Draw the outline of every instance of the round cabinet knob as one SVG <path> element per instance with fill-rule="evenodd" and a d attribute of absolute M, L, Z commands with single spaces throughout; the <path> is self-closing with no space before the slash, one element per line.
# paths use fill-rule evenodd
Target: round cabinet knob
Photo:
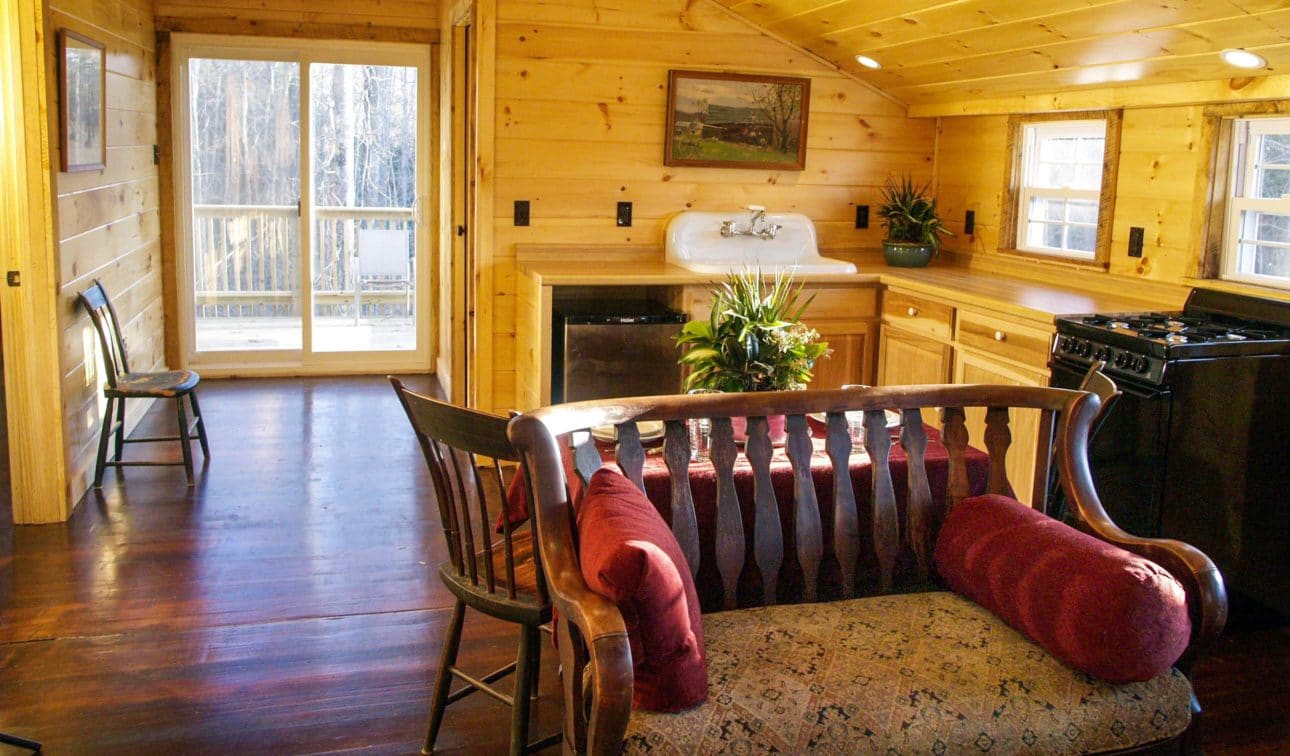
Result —
<path fill-rule="evenodd" d="M 918 307 L 911 306 L 907 308 L 907 315 L 910 317 L 916 317 L 918 313 Z"/>
<path fill-rule="evenodd" d="M 1006 333 L 997 329 L 994 333 L 993 337 L 996 341 L 1001 342 L 1005 341 L 1007 337 Z"/>

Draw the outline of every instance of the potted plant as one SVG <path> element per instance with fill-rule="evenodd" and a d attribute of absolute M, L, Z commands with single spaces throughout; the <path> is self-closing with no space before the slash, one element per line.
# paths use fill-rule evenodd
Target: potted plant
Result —
<path fill-rule="evenodd" d="M 708 320 L 691 320 L 675 338 L 680 348 L 690 347 L 678 360 L 690 370 L 685 380 L 685 389 L 714 389 L 727 392 L 805 389 L 811 379 L 816 361 L 829 353 L 827 342 L 820 340 L 818 332 L 802 323 L 801 318 L 813 297 L 798 305 L 802 284 L 795 284 L 791 274 L 777 274 L 769 284 L 764 282 L 760 271 L 755 269 L 731 273 L 727 280 L 712 290 L 713 302 Z M 772 437 L 783 436 L 783 416 L 771 419 Z M 736 436 L 741 435 L 742 418 L 735 418 Z"/>
<path fill-rule="evenodd" d="M 882 191 L 883 203 L 880 209 L 882 221 L 887 230 L 887 237 L 883 242 L 884 255 L 889 265 L 904 267 L 925 267 L 933 256 L 939 255 L 941 236 L 954 236 L 943 224 L 938 215 L 935 200 L 926 196 L 930 183 L 918 188 L 908 174 L 901 176 L 899 184 L 889 176 Z"/>

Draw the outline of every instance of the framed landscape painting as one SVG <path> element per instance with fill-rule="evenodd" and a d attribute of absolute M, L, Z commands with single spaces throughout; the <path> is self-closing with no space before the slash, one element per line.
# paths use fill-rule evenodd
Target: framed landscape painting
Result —
<path fill-rule="evenodd" d="M 712 72 L 673 70 L 669 72 L 669 89 L 664 164 L 671 166 L 684 166 L 800 170 L 804 169 L 811 80 L 803 78 Z"/>
<path fill-rule="evenodd" d="M 58 35 L 59 63 L 60 125 L 61 169 L 66 172 L 104 169 L 106 163 L 104 98 L 105 82 L 105 48 L 103 44 L 66 29 L 60 29 Z"/>

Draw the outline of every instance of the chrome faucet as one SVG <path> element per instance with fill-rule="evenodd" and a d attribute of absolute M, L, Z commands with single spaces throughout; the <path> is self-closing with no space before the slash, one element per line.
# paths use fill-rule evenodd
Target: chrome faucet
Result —
<path fill-rule="evenodd" d="M 749 219 L 745 228 L 739 228 L 736 220 L 731 219 L 723 221 L 720 232 L 722 237 L 727 238 L 742 235 L 754 236 L 767 241 L 774 239 L 781 228 L 781 224 L 771 223 L 765 220 L 765 207 L 758 205 L 748 205 Z"/>

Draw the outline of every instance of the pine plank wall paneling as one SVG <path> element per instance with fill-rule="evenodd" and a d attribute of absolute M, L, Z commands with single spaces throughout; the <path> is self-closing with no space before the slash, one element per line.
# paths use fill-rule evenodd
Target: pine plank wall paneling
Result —
<path fill-rule="evenodd" d="M 55 30 L 66 27 L 106 44 L 106 92 L 107 162 L 105 170 L 70 173 L 58 172 L 58 123 L 51 123 L 59 274 L 60 316 L 63 335 L 61 356 L 69 495 L 75 504 L 91 482 L 100 426 L 102 377 L 93 327 L 77 301 L 77 293 L 99 278 L 113 299 L 121 320 L 134 370 L 164 369 L 163 311 L 158 212 L 158 169 L 153 164 L 153 146 L 156 142 L 155 39 L 152 3 L 147 0 L 51 0 L 47 7 L 50 113 L 58 113 Z M 130 402 L 128 422 L 134 423 L 147 407 L 143 401 Z"/>
<path fill-rule="evenodd" d="M 1194 276 L 1200 249 L 1199 224 L 1206 205 L 1196 178 L 1207 170 L 1208 155 L 1202 138 L 1203 106 L 1125 108 L 1123 116 L 1109 274 L 1134 280 L 1186 285 L 1188 276 Z M 1005 174 L 1008 115 L 944 117 L 938 157 L 939 205 L 949 227 L 960 235 L 946 244 L 948 249 L 986 256 L 998 254 L 999 227 Z M 1129 228 L 1136 226 L 1144 228 L 1144 255 L 1134 259 L 1127 255 Z M 972 237 L 962 236 L 964 210 L 976 212 L 976 234 Z"/>
<path fill-rule="evenodd" d="M 822 246 L 877 247 L 883 233 L 875 218 L 868 230 L 854 229 L 855 204 L 878 205 L 880 184 L 889 173 L 910 172 L 921 181 L 932 178 L 936 120 L 906 118 L 902 106 L 729 15 L 713 2 L 680 0 L 603 4 L 587 0 L 554 2 L 499 0 L 497 7 L 496 117 L 493 276 L 493 410 L 515 407 L 516 244 L 662 244 L 665 225 L 674 214 L 689 209 L 738 213 L 746 204 L 762 204 L 771 212 L 803 212 L 815 221 Z M 663 166 L 668 69 L 721 70 L 811 77 L 812 85 L 806 169 L 800 172 Z M 531 226 L 512 226 L 513 202 L 522 198 L 531 202 Z M 620 229 L 614 224 L 617 201 L 633 202 L 633 227 Z"/>

